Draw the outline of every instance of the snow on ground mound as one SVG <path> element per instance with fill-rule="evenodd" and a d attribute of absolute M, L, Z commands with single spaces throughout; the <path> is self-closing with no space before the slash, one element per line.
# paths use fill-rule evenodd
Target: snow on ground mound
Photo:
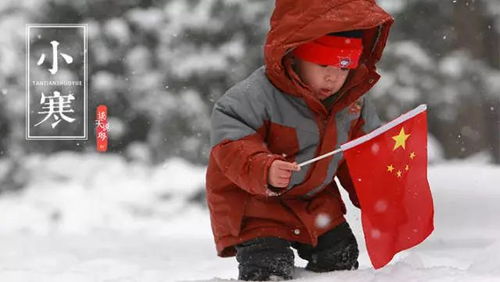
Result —
<path fill-rule="evenodd" d="M 55 232 L 86 234 L 95 229 L 109 228 L 126 231 L 152 227 L 161 228 L 163 222 L 174 216 L 178 216 L 177 212 L 190 203 L 204 187 L 204 178 L 205 168 L 194 166 L 181 159 L 171 159 L 160 165 L 155 167 L 136 162 L 127 162 L 122 156 L 92 154 L 88 155 L 66 152 L 45 157 L 33 155 L 22 162 L 24 173 L 29 178 L 26 189 L 19 194 L 8 194 L 0 196 L 0 209 L 4 211 L 0 218 L 0 233 L 22 230 L 42 235 Z"/>
<path fill-rule="evenodd" d="M 25 164 L 30 176 L 29 187 L 19 194 L 12 194 L 0 197 L 0 281 L 77 281 L 229 281 L 237 278 L 237 265 L 234 258 L 216 258 L 207 210 L 191 201 L 204 184 L 205 168 L 192 166 L 181 160 L 175 159 L 153 168 L 135 163 L 128 163 L 119 157 L 102 155 L 84 156 L 67 153 L 55 155 L 47 160 L 32 158 L 26 160 Z M 296 281 L 500 281 L 500 229 L 496 217 L 500 212 L 500 167 L 470 162 L 443 163 L 429 168 L 429 176 L 435 204 L 435 231 L 425 242 L 396 256 L 390 264 L 380 270 L 373 270 L 366 253 L 361 232 L 359 211 L 349 205 L 348 219 L 360 244 L 360 269 L 356 271 L 317 274 L 304 271 L 305 262 L 296 257 Z"/>

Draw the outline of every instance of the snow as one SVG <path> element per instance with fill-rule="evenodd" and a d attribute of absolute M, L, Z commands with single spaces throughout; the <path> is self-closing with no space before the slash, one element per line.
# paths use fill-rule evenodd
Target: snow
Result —
<path fill-rule="evenodd" d="M 111 140 L 115 139 L 117 140 L 121 138 L 126 132 L 127 130 L 126 125 L 120 118 L 112 116 L 108 118 L 108 122 L 109 128 L 108 132 L 110 139 Z"/>
<path fill-rule="evenodd" d="M 142 9 L 136 8 L 128 11 L 126 16 L 131 22 L 136 24 L 145 30 L 150 31 L 154 31 L 159 27 L 164 25 L 164 17 L 163 12 L 154 8 L 146 9 Z"/>
<path fill-rule="evenodd" d="M 130 40 L 130 31 L 127 24 L 123 19 L 117 18 L 112 18 L 106 22 L 103 28 L 105 35 L 110 38 L 113 38 L 122 44 L 127 44 Z"/>
<path fill-rule="evenodd" d="M 380 213 L 386 212 L 388 205 L 387 201 L 383 200 L 380 200 L 375 203 L 374 210 Z"/>
<path fill-rule="evenodd" d="M 192 198 L 204 187 L 205 167 L 194 166 L 181 159 L 171 159 L 152 167 L 140 162 L 128 162 L 121 156 L 98 154 L 83 155 L 71 153 L 59 153 L 44 159 L 40 156 L 32 155 L 23 160 L 25 172 L 29 177 L 28 188 L 17 194 L 4 194 L 0 199 L 0 266 L 1 282 L 60 281 L 226 281 L 237 278 L 237 264 L 234 258 L 217 258 L 215 251 L 208 213 L 204 206 L 193 203 Z M 389 265 L 377 271 L 371 267 L 363 241 L 359 212 L 348 201 L 348 220 L 360 244 L 360 269 L 356 271 L 317 274 L 304 271 L 305 262 L 296 256 L 296 280 L 316 282 L 325 281 L 498 281 L 500 276 L 500 230 L 496 216 L 500 213 L 500 191 L 496 185 L 500 180 L 500 167 L 491 165 L 483 158 L 478 157 L 464 161 L 443 162 L 429 167 L 429 179 L 432 188 L 436 212 L 434 233 L 420 245 L 397 255 Z M 330 220 L 319 214 L 317 224 L 325 224 Z M 346 193 L 342 192 L 344 199 L 348 199 Z"/>
<path fill-rule="evenodd" d="M 434 163 L 441 162 L 444 160 L 444 150 L 438 141 L 432 134 L 428 134 L 428 162 L 432 164 Z"/>
<path fill-rule="evenodd" d="M 328 225 L 331 221 L 330 217 L 327 214 L 321 213 L 320 214 L 319 213 L 315 219 L 315 225 L 320 228 L 324 228 L 324 227 L 328 226 Z"/>
<path fill-rule="evenodd" d="M 127 55 L 126 59 L 126 63 L 128 71 L 133 74 L 138 73 L 136 74 L 141 74 L 146 73 L 151 70 L 151 54 L 146 46 L 140 45 L 131 49 Z"/>
<path fill-rule="evenodd" d="M 218 50 L 208 46 L 205 46 L 198 48 L 186 45 L 187 46 L 181 46 L 177 49 L 171 51 L 168 55 L 171 59 L 171 63 L 177 67 L 171 71 L 178 77 L 183 78 L 196 74 L 204 74 L 208 72 L 222 71 L 229 67 L 229 63 L 227 59 L 227 54 L 222 53 L 228 48 L 236 48 L 234 47 L 225 47 L 224 49 Z M 186 52 L 190 54 L 188 57 L 185 56 Z"/>
<path fill-rule="evenodd" d="M 442 73 L 448 74 L 450 76 L 456 79 L 460 78 L 463 74 L 464 69 L 462 66 L 467 63 L 467 55 L 463 51 L 459 51 L 451 54 L 442 59 L 439 63 L 439 67 Z"/>
<path fill-rule="evenodd" d="M 405 1 L 393 0 L 379 0 L 377 3 L 385 10 L 391 14 L 395 14 L 402 11 L 407 4 Z"/>
<path fill-rule="evenodd" d="M 110 72 L 106 71 L 98 71 L 93 75 L 92 79 L 93 81 L 92 86 L 94 90 L 99 92 L 103 95 L 107 95 L 111 97 L 112 96 L 108 93 L 111 93 L 115 87 L 116 82 L 115 79 L 114 75 Z"/>
<path fill-rule="evenodd" d="M 181 110 L 186 116 L 193 115 L 205 115 L 207 106 L 206 105 L 197 91 L 191 90 L 185 90 L 180 93 L 180 101 L 179 106 Z M 204 126 L 209 126 L 208 121 Z M 206 119 L 202 121 L 207 121 Z"/>
<path fill-rule="evenodd" d="M 493 18 L 496 25 L 496 29 L 499 30 L 500 30 L 500 3 L 497 1 L 485 1 L 486 9 L 485 9 Z M 491 29 L 491 27 L 488 28 Z"/>
<path fill-rule="evenodd" d="M 430 57 L 417 43 L 410 41 L 400 41 L 386 47 L 386 52 L 393 52 L 396 57 L 404 58 L 407 63 L 411 63 L 424 69 L 428 69 L 432 68 L 434 63 Z"/>
<path fill-rule="evenodd" d="M 0 36 L 0 59 L 1 57 L 0 72 L 0 76 L 6 76 L 12 73 L 17 73 L 18 69 L 24 68 L 24 64 L 19 64 L 19 58 L 25 56 L 24 51 L 17 46 L 18 42 L 24 42 L 25 32 L 24 28 L 27 23 L 25 16 L 19 13 L 3 13 L 0 22 L 0 31 L 2 31 L 2 36 Z M 4 12 L 3 8 L 0 3 L 0 12 Z"/>
<path fill-rule="evenodd" d="M 498 95 L 498 89 L 500 89 L 500 71 L 492 71 L 488 76 L 486 79 L 486 85 L 488 88 L 491 94 L 491 98 L 493 99 L 500 100 L 500 95 Z"/>
<path fill-rule="evenodd" d="M 223 23 L 217 21 L 217 19 L 213 18 L 210 13 L 211 9 L 214 6 L 215 0 L 207 0 L 205 1 L 199 1 L 197 4 L 193 5 L 188 1 L 172 1 L 166 4 L 164 8 L 164 12 L 169 21 L 169 31 L 173 34 L 181 33 L 184 28 L 202 28 L 208 30 L 215 30 L 223 28 Z"/>

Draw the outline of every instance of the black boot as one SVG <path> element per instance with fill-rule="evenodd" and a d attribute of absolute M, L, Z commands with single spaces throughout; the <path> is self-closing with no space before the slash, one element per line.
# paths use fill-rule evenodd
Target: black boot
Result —
<path fill-rule="evenodd" d="M 359 264 L 357 260 L 359 255 L 359 252 L 356 240 L 347 222 L 344 222 L 318 238 L 318 245 L 315 247 L 303 244 L 296 244 L 293 246 L 297 248 L 299 256 L 309 261 L 306 267 L 307 270 L 318 272 L 324 272 L 340 270 L 353 270 L 358 269 Z"/>
<path fill-rule="evenodd" d="M 279 280 L 287 280 L 292 279 L 294 264 L 294 255 L 289 242 L 285 240 L 273 237 L 266 237 L 251 240 L 236 246 L 237 253 L 236 258 L 239 263 L 239 280 L 256 281 Z"/>

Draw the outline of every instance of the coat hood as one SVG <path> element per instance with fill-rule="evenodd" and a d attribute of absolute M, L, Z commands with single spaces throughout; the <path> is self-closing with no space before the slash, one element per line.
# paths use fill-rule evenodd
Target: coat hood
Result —
<path fill-rule="evenodd" d="M 302 44 L 316 39 L 328 33 L 352 30 L 363 30 L 363 50 L 358 68 L 351 71 L 346 82 L 336 95 L 341 95 L 333 107 L 333 111 L 337 111 L 354 102 L 371 88 L 379 78 L 375 65 L 380 59 L 387 40 L 390 27 L 393 22 L 393 18 L 376 4 L 375 0 L 276 0 L 275 8 L 270 21 L 270 30 L 267 36 L 264 51 L 266 74 L 275 87 L 290 95 L 302 97 L 313 111 L 327 117 L 328 112 L 318 99 L 314 98 L 310 89 L 300 79 L 291 67 L 291 62 L 286 55 L 293 49 Z"/>

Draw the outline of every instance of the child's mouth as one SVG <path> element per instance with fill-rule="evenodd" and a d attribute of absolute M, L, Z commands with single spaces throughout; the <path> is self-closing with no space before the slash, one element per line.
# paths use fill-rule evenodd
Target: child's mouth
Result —
<path fill-rule="evenodd" d="M 332 94 L 332 90 L 330 89 L 320 89 L 320 94 L 323 96 L 328 96 Z"/>

